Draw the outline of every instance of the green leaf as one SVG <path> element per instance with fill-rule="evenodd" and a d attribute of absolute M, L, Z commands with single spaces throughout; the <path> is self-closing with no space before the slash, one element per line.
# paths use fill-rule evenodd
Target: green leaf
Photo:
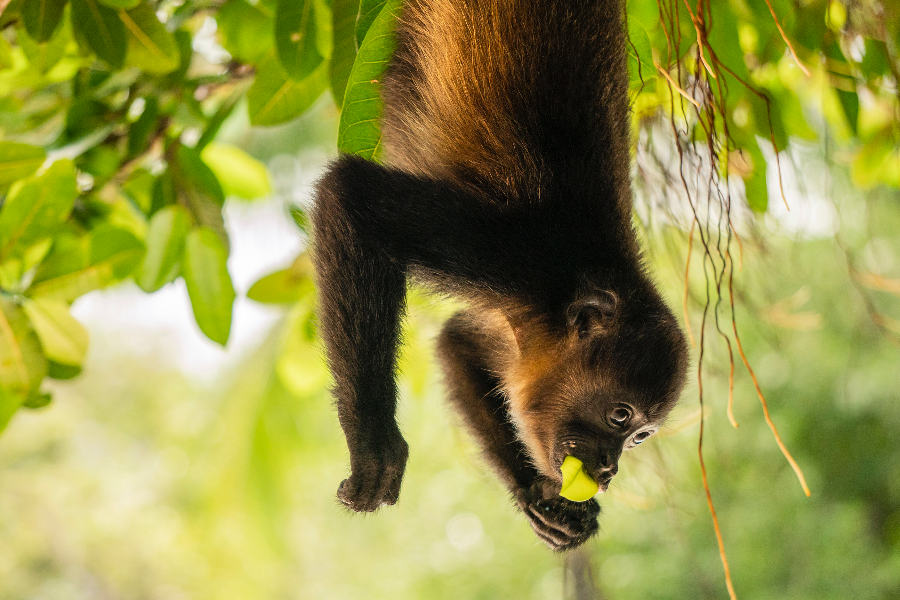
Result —
<path fill-rule="evenodd" d="M 38 43 L 48 41 L 53 34 L 61 19 L 67 0 L 29 0 L 21 7 L 21 15 L 24 26 L 30 36 Z"/>
<path fill-rule="evenodd" d="M 382 105 L 379 82 L 395 49 L 395 38 L 394 33 L 397 17 L 402 7 L 402 0 L 389 0 L 371 25 L 358 53 L 349 79 L 342 109 L 338 139 L 338 147 L 342 152 L 360 155 L 370 160 L 375 160 L 379 154 L 381 143 L 380 119 L 382 112 Z"/>
<path fill-rule="evenodd" d="M 178 29 L 173 34 L 179 49 L 180 61 L 179 67 L 173 72 L 166 76 L 166 80 L 169 84 L 177 87 L 182 85 L 193 58 L 192 37 L 191 33 L 182 29 Z"/>
<path fill-rule="evenodd" d="M 89 49 L 115 69 L 120 69 L 123 65 L 126 52 L 128 39 L 125 27 L 115 10 L 101 4 L 96 0 L 72 0 L 72 22 L 78 39 L 86 43 Z"/>
<path fill-rule="evenodd" d="M 810 3 L 802 3 L 793 8 L 796 14 L 797 24 L 793 31 L 794 40 L 809 49 L 818 49 L 822 47 L 826 30 L 826 10 L 829 2 L 812 2 Z"/>
<path fill-rule="evenodd" d="M 118 170 L 123 158 L 120 154 L 117 148 L 107 145 L 100 145 L 93 148 L 82 155 L 78 161 L 78 169 L 95 177 L 95 187 L 100 187 L 114 175 Z"/>
<path fill-rule="evenodd" d="M 133 158 L 146 151 L 152 134 L 156 131 L 159 121 L 159 105 L 156 96 L 148 96 L 144 98 L 144 109 L 139 117 L 130 127 L 128 131 L 127 158 Z"/>
<path fill-rule="evenodd" d="M 32 245 L 22 252 L 22 258 L 23 270 L 27 271 L 39 265 L 48 254 L 52 246 L 53 242 L 52 238 L 48 237 Z"/>
<path fill-rule="evenodd" d="M 54 163 L 40 176 L 27 181 L 13 196 L 7 199 L 0 214 L 0 262 L 31 245 L 41 239 L 53 235 L 56 227 L 66 219 L 78 194 L 73 163 L 66 160 Z"/>
<path fill-rule="evenodd" d="M 644 83 L 656 77 L 656 69 L 653 63 L 652 54 L 652 47 L 646 31 L 636 20 L 628 19 L 628 40 L 626 44 L 626 53 L 628 57 L 628 66 L 631 83 Z"/>
<path fill-rule="evenodd" d="M 20 307 L 7 298 L 0 297 L 0 386 L 9 393 L 20 396 L 19 402 L 38 389 L 41 381 L 47 372 L 47 360 L 42 352 L 39 340 L 27 317 Z"/>
<path fill-rule="evenodd" d="M 232 93 L 224 100 L 208 122 L 206 127 L 195 145 L 195 150 L 201 152 L 216 136 L 222 126 L 242 99 L 244 99 L 249 88 L 249 79 L 236 83 L 233 87 Z"/>
<path fill-rule="evenodd" d="M 84 240 L 65 236 L 57 239 L 49 257 L 36 275 L 34 283 L 26 292 L 29 297 L 36 298 L 40 297 L 53 298 L 69 302 L 91 291 L 105 287 L 128 276 L 140 262 L 144 253 L 144 244 L 129 231 L 106 225 L 94 229 L 85 247 Z"/>
<path fill-rule="evenodd" d="M 387 0 L 360 0 L 358 17 L 356 21 L 355 33 L 356 37 L 357 47 L 361 47 L 368 31 L 385 6 Z"/>
<path fill-rule="evenodd" d="M 733 72 L 744 81 L 749 83 L 749 73 L 739 41 L 739 35 L 737 21 L 734 10 L 729 2 L 716 2 L 709 5 L 712 13 L 712 22 L 716 24 L 710 29 L 709 41 L 719 60 Z M 734 105 L 730 101 L 728 105 Z"/>
<path fill-rule="evenodd" d="M 332 0 L 333 49 L 329 67 L 330 85 L 336 105 L 340 107 L 342 104 L 347 84 L 357 52 L 357 46 L 355 30 L 357 17 L 359 10 L 359 0 Z"/>
<path fill-rule="evenodd" d="M 211 143 L 201 152 L 201 158 L 210 168 L 219 180 L 226 196 L 235 196 L 249 200 L 267 196 L 271 193 L 271 187 L 266 166 L 237 147 L 229 144 Z"/>
<path fill-rule="evenodd" d="M 157 177 L 153 185 L 151 206 L 148 215 L 152 215 L 163 207 L 173 204 L 177 202 L 177 193 L 173 173 L 173 169 L 169 168 Z"/>
<path fill-rule="evenodd" d="M 757 133 L 770 141 L 774 140 L 776 151 L 782 151 L 786 149 L 788 142 L 788 135 L 777 102 L 767 90 L 761 88 L 757 89 L 766 96 L 767 100 L 753 93 L 747 96 L 750 102 Z"/>
<path fill-rule="evenodd" d="M 304 210 L 296 206 L 290 207 L 290 214 L 296 226 L 303 232 L 308 235 L 311 231 L 310 220 L 308 216 Z"/>
<path fill-rule="evenodd" d="M 33 174 L 43 163 L 46 157 L 45 151 L 41 148 L 27 144 L 12 142 L 0 142 L 0 186 L 6 185 Z"/>
<path fill-rule="evenodd" d="M 111 276 L 110 282 L 123 279 L 131 274 L 140 263 L 145 250 L 145 244 L 128 230 L 109 225 L 102 225 L 94 228 L 92 232 L 89 249 L 89 265 L 103 265 L 108 268 L 108 272 Z"/>
<path fill-rule="evenodd" d="M 49 405 L 52 401 L 52 395 L 48 393 L 34 393 L 26 399 L 22 404 L 22 408 L 35 409 L 39 409 Z"/>
<path fill-rule="evenodd" d="M 75 272 L 88 266 L 90 237 L 88 235 L 82 236 L 77 236 L 70 232 L 64 231 L 53 238 L 50 253 L 39 266 L 32 281 L 32 289 L 35 284 Z"/>
<path fill-rule="evenodd" d="M 235 293 L 227 267 L 227 252 L 216 233 L 204 227 L 190 231 L 187 238 L 183 268 L 183 274 L 187 287 L 196 321 L 202 332 L 210 339 L 224 346 L 229 337 Z"/>
<path fill-rule="evenodd" d="M 760 213 L 766 212 L 768 204 L 767 169 L 767 165 L 761 150 L 758 145 L 751 143 L 740 150 L 748 157 L 748 164 L 752 164 L 752 170 L 744 179 L 746 193 L 746 197 L 749 207 L 754 211 Z"/>
<path fill-rule="evenodd" d="M 298 117 L 309 108 L 328 86 L 328 76 L 327 65 L 323 63 L 307 77 L 301 81 L 289 79 L 274 55 L 269 55 L 258 67 L 256 79 L 248 92 L 248 111 L 251 124 L 258 126 L 271 126 L 287 122 Z"/>
<path fill-rule="evenodd" d="M 153 9 L 148 4 L 142 4 L 128 11 L 120 10 L 118 15 L 128 32 L 128 41 L 127 64 L 139 68 L 145 72 L 155 74 L 165 74 L 176 70 L 180 64 L 180 52 L 174 36 L 159 21 Z"/>
<path fill-rule="evenodd" d="M 177 205 L 164 208 L 156 213 L 150 221 L 146 237 L 147 249 L 136 277 L 137 284 L 146 292 L 153 292 L 175 279 L 180 272 L 186 237 L 190 229 L 190 217 L 182 207 Z"/>
<path fill-rule="evenodd" d="M 176 192 L 179 203 L 185 207 L 191 215 L 195 223 L 209 228 L 216 232 L 225 247 L 229 246 L 228 237 L 221 212 L 225 198 L 221 185 L 213 172 L 202 160 L 195 150 L 179 144 L 175 153 L 175 159 L 170 164 Z"/>
<path fill-rule="evenodd" d="M 245 63 L 255 64 L 262 60 L 269 52 L 274 42 L 274 25 L 272 17 L 263 12 L 259 7 L 253 6 L 244 0 L 228 0 L 215 15 L 219 31 L 223 38 L 223 47 L 235 58 Z"/>
<path fill-rule="evenodd" d="M 840 89 L 836 89 L 837 95 L 846 117 L 849 126 L 854 135 L 858 135 L 858 123 L 860 106 L 859 97 L 856 91 L 847 91 Z"/>
<path fill-rule="evenodd" d="M 80 374 L 82 370 L 80 366 L 64 365 L 51 361 L 49 361 L 48 373 L 47 376 L 53 379 L 62 380 L 67 380 L 75 378 Z"/>
<path fill-rule="evenodd" d="M 14 414 L 23 403 L 23 397 L 6 390 L 1 384 L 0 387 L 0 434 L 4 431 L 8 424 Z"/>
<path fill-rule="evenodd" d="M 275 19 L 275 45 L 280 63 L 290 78 L 299 81 L 314 71 L 324 60 L 317 47 L 318 30 L 315 12 L 316 8 L 313 0 L 278 0 Z"/>
<path fill-rule="evenodd" d="M 49 359 L 63 365 L 80 366 L 83 362 L 88 348 L 88 334 L 84 327 L 70 315 L 68 306 L 64 301 L 42 298 L 26 300 L 22 307 L 38 337 L 45 356 Z"/>
<path fill-rule="evenodd" d="M 100 0 L 101 3 L 113 8 L 118 9 L 130 9 L 135 7 L 140 4 L 141 0 Z"/>
<path fill-rule="evenodd" d="M 294 262 L 291 267 L 268 275 L 255 282 L 246 295 L 249 299 L 262 303 L 275 304 L 292 303 L 305 298 L 314 291 L 314 287 L 311 275 L 312 267 L 309 256 L 304 252 Z"/>
<path fill-rule="evenodd" d="M 315 7 L 314 14 L 316 22 L 317 33 L 316 37 L 317 43 L 317 49 L 320 55 L 327 61 L 331 59 L 333 48 L 333 26 L 332 19 L 331 0 L 312 0 Z"/>
<path fill-rule="evenodd" d="M 17 39 L 30 64 L 39 72 L 44 74 L 50 71 L 64 57 L 66 48 L 71 37 L 68 22 L 61 27 L 57 28 L 55 34 L 48 40 L 40 43 L 30 37 L 27 31 L 22 28 L 17 29 Z"/>
<path fill-rule="evenodd" d="M 889 72 L 888 52 L 885 43 L 877 40 L 865 39 L 865 54 L 861 63 L 860 68 L 864 76 L 870 80 Z"/>
<path fill-rule="evenodd" d="M 890 159 L 896 145 L 891 127 L 885 127 L 861 147 L 851 166 L 851 174 L 854 185 L 864 189 L 868 189 L 880 182 L 882 170 L 885 166 L 890 164 Z"/>

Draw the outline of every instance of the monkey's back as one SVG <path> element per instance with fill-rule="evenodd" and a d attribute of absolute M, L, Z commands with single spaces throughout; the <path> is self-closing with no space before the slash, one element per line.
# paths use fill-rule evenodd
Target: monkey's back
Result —
<path fill-rule="evenodd" d="M 398 47 L 384 80 L 384 139 L 387 163 L 414 173 L 448 178 L 465 185 L 489 190 L 504 201 L 515 198 L 535 200 L 570 177 L 586 179 L 627 203 L 629 196 L 629 114 L 621 3 L 617 0 L 407 0 L 398 29 Z"/>

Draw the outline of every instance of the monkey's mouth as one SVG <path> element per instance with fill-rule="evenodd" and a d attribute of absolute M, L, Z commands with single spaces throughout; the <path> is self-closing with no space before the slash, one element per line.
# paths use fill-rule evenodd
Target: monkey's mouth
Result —
<path fill-rule="evenodd" d="M 575 440 L 568 439 L 560 443 L 558 450 L 552 454 L 550 462 L 554 467 L 553 479 L 561 483 L 562 479 L 561 466 L 566 457 L 570 455 L 578 459 L 587 466 L 586 471 L 589 475 L 598 485 L 598 493 L 605 493 L 608 489 L 612 480 L 616 473 L 617 469 L 611 473 L 608 469 L 600 468 L 596 466 L 596 462 L 588 458 L 585 452 L 578 452 L 579 445 Z"/>

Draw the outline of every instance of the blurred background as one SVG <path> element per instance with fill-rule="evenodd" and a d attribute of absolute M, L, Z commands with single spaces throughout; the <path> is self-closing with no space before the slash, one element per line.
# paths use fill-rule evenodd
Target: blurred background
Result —
<path fill-rule="evenodd" d="M 0 454 L 0 600 L 582 599 L 726 598 L 725 579 L 698 458 L 701 418 L 706 469 L 736 592 L 739 599 L 894 600 L 900 597 L 900 157 L 897 81 L 900 19 L 891 20 L 890 2 L 773 1 L 813 76 L 802 76 L 764 2 L 729 2 L 714 33 L 720 55 L 772 96 L 772 113 L 752 94 L 733 85 L 724 117 L 749 159 L 728 143 L 715 159 L 728 202 L 699 174 L 715 171 L 704 148 L 703 118 L 687 114 L 672 76 L 686 88 L 705 74 L 693 52 L 694 23 L 682 13 L 683 48 L 663 60 L 668 37 L 654 2 L 631 2 L 628 27 L 636 52 L 629 57 L 635 116 L 637 217 L 651 269 L 677 313 L 683 305 L 695 343 L 688 387 L 665 429 L 625 457 L 602 503 L 601 532 L 575 556 L 554 555 L 539 542 L 448 409 L 433 358 L 435 336 L 454 305 L 412 288 L 401 363 L 400 423 L 412 451 L 399 503 L 372 515 L 349 514 L 334 495 L 348 471 L 348 455 L 328 391 L 330 380 L 316 335 L 315 296 L 304 253 L 310 188 L 336 150 L 342 97 L 358 47 L 365 54 L 354 7 L 350 27 L 302 78 L 273 49 L 286 31 L 270 31 L 285 1 L 102 0 L 108 24 L 118 19 L 144 30 L 166 57 L 162 64 L 129 38 L 129 52 L 93 40 L 84 0 L 62 3 L 51 27 L 28 0 L 0 1 L 0 132 L 7 147 L 38 156 L 32 170 L 0 181 L 6 216 L 46 154 L 78 181 L 52 244 L 35 233 L 34 246 L 0 266 L 0 307 L 11 314 L 48 295 L 68 244 L 92 243 L 113 229 L 128 249 L 149 255 L 170 242 L 152 234 L 160 214 L 190 213 L 190 227 L 213 231 L 236 293 L 230 330 L 204 311 L 180 255 L 147 276 L 147 259 L 96 285 L 68 291 L 54 306 L 86 327 L 86 356 L 65 357 L 24 326 L 43 372 L 24 383 L 0 360 L 13 394 L 0 393 Z M 726 273 L 733 268 L 737 328 L 774 420 L 812 490 L 808 499 L 776 444 L 734 342 L 734 428 L 727 417 L 730 365 L 725 336 L 732 328 Z M 336 65 L 340 39 L 350 39 L 342 80 L 326 82 L 324 64 Z M 719 247 L 731 230 L 731 254 L 703 251 L 703 242 Z M 692 237 L 691 201 L 702 224 Z M 218 220 L 220 196 L 226 195 L 223 231 Z M 663 116 L 677 101 L 683 117 Z M 232 310 L 228 289 L 215 298 Z M 702 340 L 703 404 L 698 381 Z M 317 2 L 323 13 L 342 4 Z M 250 193 L 230 193 L 251 181 Z"/>
<path fill-rule="evenodd" d="M 575 593 L 563 560 L 539 543 L 448 411 L 432 357 L 434 337 L 452 305 L 413 290 L 402 362 L 400 420 L 412 451 L 400 503 L 373 515 L 348 514 L 333 496 L 347 469 L 347 454 L 328 391 L 329 379 L 314 332 L 312 294 L 294 305 L 259 304 L 243 296 L 262 275 L 288 266 L 307 241 L 290 217 L 288 208 L 308 202 L 310 185 L 331 155 L 338 114 L 330 99 L 322 99 L 312 112 L 290 125 L 259 131 L 236 119 L 222 135 L 268 165 L 274 193 L 253 203 L 230 199 L 224 214 L 233 245 L 229 265 L 238 294 L 231 340 L 223 350 L 198 331 L 181 280 L 149 296 L 130 283 L 81 297 L 71 311 L 90 330 L 91 344 L 82 376 L 49 383 L 55 399 L 46 409 L 18 412 L 0 442 L 0 599 L 188 599 L 563 598 Z M 796 193 L 790 215 L 773 212 L 758 220 L 758 241 L 747 240 L 737 283 L 739 331 L 782 435 L 807 477 L 813 496 L 806 498 L 766 427 L 751 381 L 738 364 L 734 401 L 737 430 L 726 419 L 728 354 L 707 325 L 705 458 L 736 590 L 740 598 L 877 599 L 900 598 L 900 349 L 871 316 L 899 317 L 896 282 L 900 275 L 900 207 L 896 191 L 855 192 L 844 167 L 815 160 L 815 148 L 807 148 L 806 178 L 829 181 L 833 194 L 817 204 Z M 620 472 L 602 502 L 601 533 L 586 545 L 600 598 L 724 598 L 722 569 L 696 457 L 700 412 L 694 375 L 666 430 L 623 458 Z M 654 269 L 675 307 L 681 302 L 686 231 L 661 227 L 650 243 Z M 695 337 L 702 317 L 703 272 L 694 268 L 696 298 L 689 299 Z M 874 292 L 852 277 L 848 264 L 880 275 L 887 291 Z"/>

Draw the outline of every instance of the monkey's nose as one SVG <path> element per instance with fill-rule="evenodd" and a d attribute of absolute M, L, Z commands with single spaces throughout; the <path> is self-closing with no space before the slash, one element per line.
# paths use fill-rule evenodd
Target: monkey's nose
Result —
<path fill-rule="evenodd" d="M 610 478 L 617 474 L 618 470 L 617 456 L 614 456 L 605 452 L 602 452 L 596 466 L 597 475 L 601 477 Z"/>
<path fill-rule="evenodd" d="M 618 473 L 618 466 L 616 461 L 612 461 L 609 457 L 602 457 L 595 472 L 595 479 L 598 483 L 601 494 L 607 490 L 611 480 Z"/>
<path fill-rule="evenodd" d="M 617 464 L 613 464 L 611 465 L 601 465 L 598 471 L 598 475 L 607 477 L 611 478 L 617 474 L 618 470 Z"/>

